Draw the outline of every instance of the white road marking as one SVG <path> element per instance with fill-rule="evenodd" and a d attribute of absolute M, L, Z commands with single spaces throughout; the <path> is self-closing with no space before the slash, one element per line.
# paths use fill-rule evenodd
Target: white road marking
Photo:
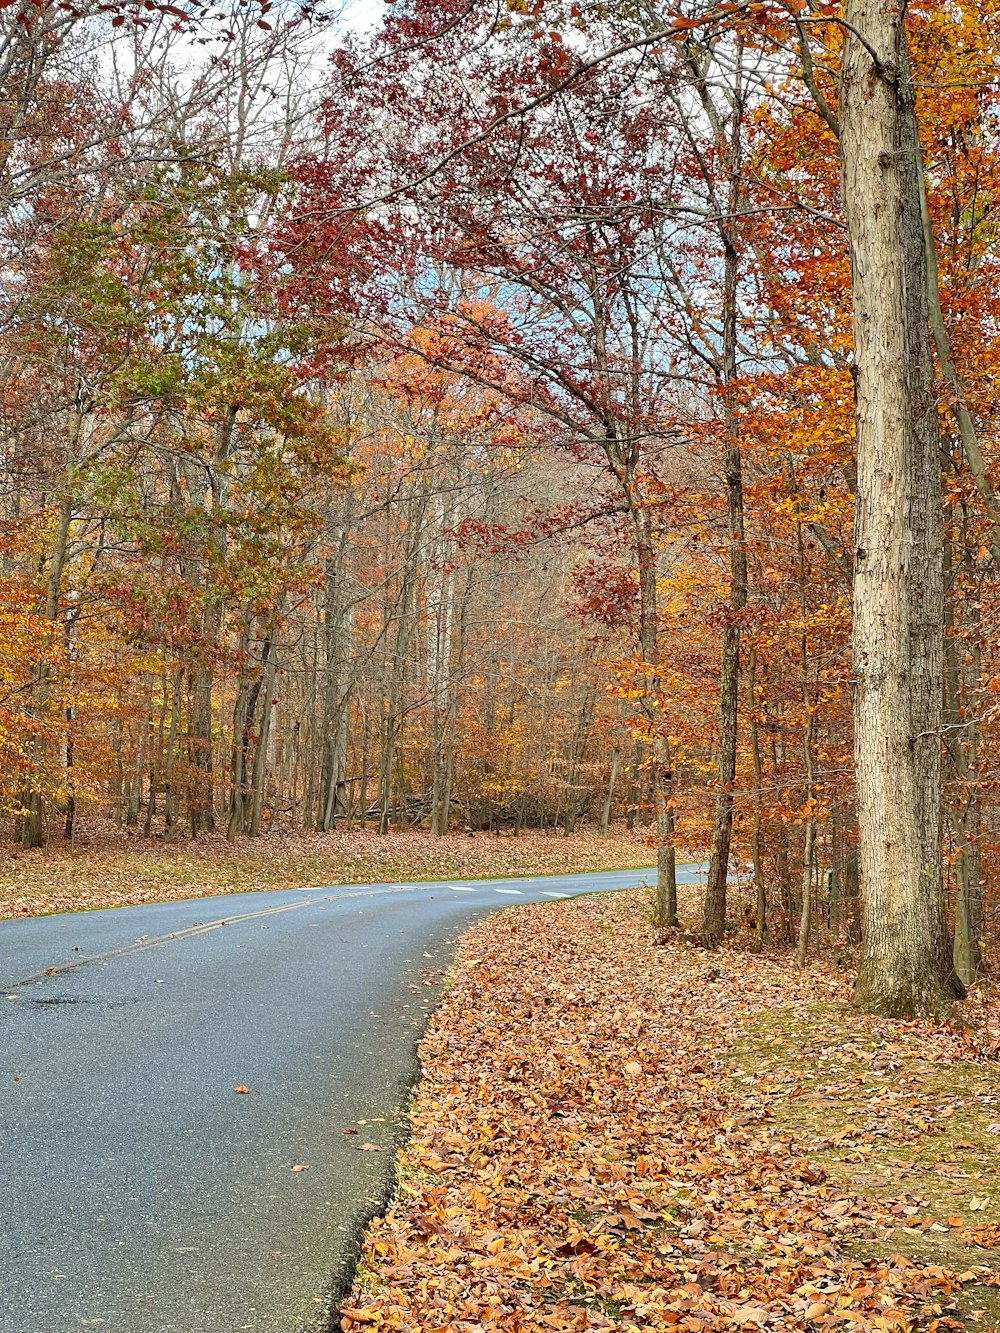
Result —
<path fill-rule="evenodd" d="M 450 885 L 448 886 L 452 891 L 467 892 L 474 892 L 478 891 L 474 887 Z"/>
<path fill-rule="evenodd" d="M 565 899 L 570 897 L 571 895 L 565 893 L 553 891 L 541 891 L 542 896 L 547 896 L 553 898 Z"/>
<path fill-rule="evenodd" d="M 505 894 L 523 896 L 523 890 L 512 889 L 498 888 L 493 891 L 499 894 Z"/>

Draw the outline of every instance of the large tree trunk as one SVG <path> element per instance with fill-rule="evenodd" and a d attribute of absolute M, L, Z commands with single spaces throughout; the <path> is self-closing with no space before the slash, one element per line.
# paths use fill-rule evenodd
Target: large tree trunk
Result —
<path fill-rule="evenodd" d="M 724 312 L 722 375 L 725 398 L 726 451 L 724 463 L 730 543 L 730 614 L 723 629 L 720 675 L 718 785 L 715 802 L 709 866 L 704 902 L 702 937 L 707 947 L 717 947 L 725 931 L 727 890 L 737 755 L 740 634 L 740 616 L 747 601 L 748 581 L 744 523 L 742 467 L 738 420 L 734 398 L 736 369 L 738 255 L 731 228 L 724 231 Z M 733 193 L 738 199 L 739 125 L 737 120 L 733 133 L 735 141 L 731 149 L 734 175 Z"/>
<path fill-rule="evenodd" d="M 266 665 L 261 661 L 264 668 L 263 689 L 263 701 L 260 728 L 255 750 L 251 778 L 251 799 L 248 826 L 249 835 L 256 838 L 261 832 L 263 809 L 274 704 L 278 649 L 275 640 L 277 632 L 276 624 L 271 625 L 264 645 L 267 655 Z M 276 622 L 281 613 L 280 603 L 275 615 Z"/>
<path fill-rule="evenodd" d="M 801 524 L 796 524 L 799 579 L 799 607 L 802 626 L 800 633 L 800 659 L 802 704 L 804 717 L 803 752 L 805 776 L 805 804 L 807 812 L 803 832 L 802 894 L 796 956 L 797 966 L 804 967 L 807 958 L 812 920 L 815 880 L 816 816 L 813 808 L 816 782 L 815 766 L 815 712 L 809 676 L 805 549 Z"/>
<path fill-rule="evenodd" d="M 952 592 L 946 604 L 944 717 L 946 722 L 945 756 L 951 772 L 945 790 L 951 794 L 946 804 L 948 821 L 954 841 L 954 863 L 957 887 L 953 957 L 956 974 L 966 987 L 985 976 L 985 962 L 982 951 L 983 909 L 981 854 L 981 798 L 977 788 L 978 760 L 978 726 L 973 700 L 980 683 L 981 666 L 979 647 L 981 640 L 978 590 L 954 581 L 961 574 L 952 567 L 952 542 L 945 538 L 945 579 Z M 965 630 L 972 659 L 966 670 L 960 660 L 960 639 L 955 610 L 960 599 L 971 605 L 971 633 Z M 963 531 L 964 567 L 972 573 L 973 564 L 967 531 Z"/>
<path fill-rule="evenodd" d="M 938 1013 L 957 990 L 947 951 L 942 894 L 940 840 L 940 739 L 942 684 L 942 559 L 939 431 L 929 343 L 925 245 L 920 210 L 920 162 L 903 9 L 885 7 L 881 0 L 847 0 L 841 103 L 843 193 L 851 252 L 857 399 L 858 466 L 854 597 L 855 728 L 864 949 L 853 1001 L 863 1009 L 891 1016 Z"/>
<path fill-rule="evenodd" d="M 754 944 L 757 949 L 762 949 L 767 941 L 767 889 L 764 874 L 762 844 L 762 776 L 763 770 L 759 731 L 756 713 L 756 646 L 750 648 L 748 671 L 749 729 L 754 776 L 753 795 L 753 820 L 751 842 L 755 896 L 755 919 Z"/>
<path fill-rule="evenodd" d="M 212 729 L 213 713 L 213 666 L 207 653 L 203 653 L 189 674 L 189 702 L 187 744 L 189 765 L 188 810 L 191 836 L 215 830 L 214 801 L 214 762 Z M 206 612 L 203 627 L 206 643 L 218 637 L 220 618 L 215 607 L 210 607 Z"/>
<path fill-rule="evenodd" d="M 654 916 L 658 930 L 678 926 L 672 759 L 670 743 L 662 725 L 652 725 L 653 799 L 656 812 L 657 846 L 657 879 Z M 657 570 L 656 549 L 650 512 L 635 496 L 634 482 L 625 487 L 630 497 L 636 542 L 640 598 L 639 638 L 649 696 L 647 706 L 655 710 L 659 677 L 658 656 L 659 612 L 656 586 Z"/>
<path fill-rule="evenodd" d="M 348 492 L 331 527 L 332 552 L 325 564 L 325 584 L 323 610 L 323 666 L 320 682 L 322 694 L 322 745 L 317 828 L 328 832 L 348 816 L 347 775 L 348 745 L 348 715 L 353 686 L 349 676 L 349 644 L 352 614 L 346 588 L 348 548 L 348 536 L 354 520 L 353 497 Z"/>
<path fill-rule="evenodd" d="M 251 667 L 250 652 L 252 612 L 246 608 L 240 639 L 240 669 L 232 717 L 232 733 L 230 770 L 230 789 L 226 831 L 227 841 L 234 844 L 245 829 L 247 800 L 249 789 L 249 751 L 257 699 L 262 685 L 261 675 Z"/>

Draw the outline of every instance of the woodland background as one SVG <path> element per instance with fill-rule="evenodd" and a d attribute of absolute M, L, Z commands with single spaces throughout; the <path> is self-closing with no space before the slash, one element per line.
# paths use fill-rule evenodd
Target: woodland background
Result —
<path fill-rule="evenodd" d="M 512 2 L 499 10 L 419 3 L 400 10 L 370 46 L 339 39 L 331 15 L 265 4 L 204 13 L 161 3 L 112 7 L 7 3 L 0 12 L 0 801 L 24 848 L 72 840 L 82 814 L 170 841 L 220 831 L 232 841 L 278 829 L 562 830 L 623 820 L 682 855 L 707 847 L 716 800 L 733 802 L 733 854 L 753 867 L 752 925 L 765 937 L 858 928 L 850 661 L 854 413 L 849 269 L 833 118 L 841 32 L 824 3 L 755 8 L 756 28 L 707 39 L 695 13 L 662 48 L 645 39 L 658 14 Z M 933 318 L 944 438 L 947 584 L 944 754 L 946 885 L 960 974 L 973 980 L 997 894 L 997 509 L 991 481 L 997 466 L 998 8 L 990 1 L 911 11 L 910 35 L 940 302 Z M 739 717 L 730 782 L 719 744 L 727 692 Z"/>

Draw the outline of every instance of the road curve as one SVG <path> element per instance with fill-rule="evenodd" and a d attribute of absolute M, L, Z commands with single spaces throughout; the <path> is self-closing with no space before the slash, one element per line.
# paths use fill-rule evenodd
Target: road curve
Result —
<path fill-rule="evenodd" d="M 329 1327 L 330 1296 L 349 1269 L 359 1221 L 376 1209 L 390 1184 L 392 1150 L 402 1135 L 418 1035 L 435 1000 L 455 935 L 484 914 L 506 905 L 626 887 L 651 878 L 651 870 L 577 875 L 289 890 L 0 922 L 0 1144 L 4 1200 L 0 1218 L 0 1333 L 242 1333 L 304 1333 Z"/>

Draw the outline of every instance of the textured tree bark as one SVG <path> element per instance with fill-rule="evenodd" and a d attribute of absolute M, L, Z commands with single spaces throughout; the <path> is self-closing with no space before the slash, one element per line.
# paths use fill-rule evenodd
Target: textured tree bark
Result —
<path fill-rule="evenodd" d="M 142 788 L 146 757 L 146 741 L 152 730 L 152 720 L 147 718 L 139 723 L 135 759 L 131 787 L 127 804 L 126 817 L 126 826 L 133 827 L 138 825 L 142 802 Z"/>
<path fill-rule="evenodd" d="M 726 96 L 717 96 L 711 76 L 714 56 L 689 50 L 687 62 L 690 81 L 713 133 L 725 188 L 716 183 L 714 170 L 698 154 L 708 195 L 716 214 L 723 255 L 722 342 L 714 370 L 723 395 L 725 439 L 724 468 L 729 536 L 729 615 L 723 628 L 720 663 L 719 742 L 717 764 L 717 783 L 701 936 L 706 947 L 718 946 L 725 932 L 727 887 L 732 830 L 739 713 L 741 614 L 747 602 L 748 582 L 744 522 L 742 464 L 735 390 L 737 371 L 737 326 L 739 307 L 739 220 L 743 195 L 742 173 L 743 159 L 742 118 L 743 111 L 742 39 L 737 36 Z"/>
<path fill-rule="evenodd" d="M 173 682 L 170 719 L 164 762 L 164 808 L 165 834 L 169 839 L 175 828 L 178 814 L 174 777 L 175 764 L 179 738 L 184 672 L 183 666 L 178 665 Z"/>
<path fill-rule="evenodd" d="M 842 189 L 851 251 L 858 441 L 854 623 L 855 718 L 863 951 L 853 1002 L 864 1009 L 890 1016 L 939 1013 L 959 990 L 947 956 L 942 894 L 940 839 L 940 777 L 943 595 L 939 431 L 929 342 L 926 258 L 920 206 L 920 166 L 903 7 L 878 0 L 847 0 L 841 94 Z"/>
<path fill-rule="evenodd" d="M 607 837 L 609 832 L 615 790 L 621 766 L 621 751 L 619 746 L 615 745 L 612 751 L 609 778 L 600 818 L 600 828 L 602 836 Z"/>
<path fill-rule="evenodd" d="M 252 612 L 245 608 L 239 648 L 241 663 L 232 715 L 232 731 L 230 765 L 230 788 L 226 831 L 227 841 L 234 844 L 245 830 L 249 753 L 256 703 L 261 687 L 261 677 L 250 668 L 250 640 Z"/>
<path fill-rule="evenodd" d="M 956 973 L 964 985 L 970 986 L 986 974 L 982 945 L 982 933 L 984 924 L 981 859 L 981 802 L 976 779 L 978 767 L 978 722 L 970 696 L 978 689 L 981 675 L 978 598 L 972 597 L 970 645 L 972 660 L 965 671 L 959 657 L 959 641 L 956 623 L 956 602 L 961 594 L 954 590 L 946 601 L 945 622 L 944 714 L 946 725 L 945 757 L 950 769 L 951 798 L 947 805 L 947 819 L 954 841 L 957 890 L 952 958 Z M 945 537 L 945 585 L 952 586 L 954 574 L 951 539 Z M 968 535 L 965 531 L 963 563 L 971 564 Z"/>
<path fill-rule="evenodd" d="M 278 650 L 276 642 L 277 622 L 281 613 L 280 602 L 275 615 L 275 623 L 269 628 L 265 646 L 268 652 L 263 683 L 263 703 L 260 727 L 255 750 L 251 778 L 251 799 L 248 826 L 249 836 L 256 837 L 260 835 L 261 829 L 273 713 Z"/>
<path fill-rule="evenodd" d="M 657 851 L 657 881 L 654 916 L 656 926 L 661 929 L 677 926 L 676 854 L 674 849 L 673 786 L 672 758 L 669 741 L 664 735 L 656 734 L 652 743 L 653 787 L 658 844 Z M 656 549 L 649 510 L 636 500 L 634 482 L 630 479 L 626 489 L 629 495 L 636 542 L 640 598 L 639 640 L 650 693 L 655 695 L 658 679 L 659 611 L 656 584 Z"/>
<path fill-rule="evenodd" d="M 807 813 L 803 833 L 803 850 L 800 915 L 796 954 L 797 966 L 804 967 L 807 959 L 812 919 L 815 882 L 816 817 L 813 808 L 815 793 L 815 715 L 809 677 L 809 662 L 807 624 L 806 560 L 801 522 L 796 527 L 799 579 L 799 608 L 802 625 L 800 636 L 800 659 L 802 704 L 805 717 L 803 752 L 806 781 L 805 792 Z"/>
<path fill-rule="evenodd" d="M 754 777 L 753 804 L 753 821 L 751 839 L 755 896 L 755 917 L 754 944 L 757 949 L 762 949 L 767 941 L 767 890 L 762 859 L 762 758 L 758 723 L 756 716 L 756 649 L 751 647 L 748 666 L 749 726 Z"/>
<path fill-rule="evenodd" d="M 733 814 L 733 790 L 736 774 L 739 688 L 740 614 L 747 603 L 748 579 L 744 524 L 742 465 L 738 420 L 734 399 L 736 363 L 738 255 L 730 227 L 724 233 L 724 307 L 722 373 L 725 396 L 726 449 L 724 463 L 730 543 L 730 614 L 723 630 L 720 675 L 718 782 L 714 813 L 710 857 L 704 903 L 702 934 L 704 945 L 715 948 L 722 940 L 726 919 L 726 899 Z M 738 124 L 734 129 L 737 142 L 732 151 L 738 172 Z"/>
<path fill-rule="evenodd" d="M 320 686 L 323 700 L 320 796 L 317 827 L 323 831 L 331 831 L 347 814 L 347 740 L 348 712 L 353 684 L 348 678 L 348 642 L 351 625 L 351 614 L 344 591 L 347 529 L 345 517 L 344 524 L 335 534 L 334 555 L 326 562 L 323 637 L 323 667 Z"/>
<path fill-rule="evenodd" d="M 227 543 L 226 528 L 213 517 L 225 511 L 230 483 L 220 466 L 228 460 L 234 446 L 238 408 L 231 404 L 217 427 L 213 465 L 207 468 L 203 459 L 181 458 L 191 504 L 206 511 L 205 531 L 211 558 L 202 561 L 200 576 L 206 593 L 201 630 L 201 643 L 189 666 L 189 702 L 187 744 L 189 769 L 188 816 L 192 836 L 215 830 L 214 780 L 213 693 L 215 661 L 223 620 L 223 608 L 212 586 L 218 575 L 217 566 L 224 560 Z"/>

